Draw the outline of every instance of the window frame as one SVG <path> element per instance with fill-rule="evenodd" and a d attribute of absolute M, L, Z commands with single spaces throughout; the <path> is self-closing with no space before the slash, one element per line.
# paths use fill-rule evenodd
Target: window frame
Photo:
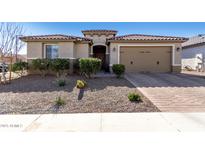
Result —
<path fill-rule="evenodd" d="M 48 43 L 44 44 L 44 56 L 42 57 L 47 58 L 47 55 L 46 46 L 50 46 L 48 45 L 53 46 L 51 45 L 55 46 L 58 46 L 58 57 L 56 58 L 59 58 L 59 45 L 56 43 L 57 44 L 53 43 Z M 51 59 L 56 59 L 54 58 L 48 58 Z"/>

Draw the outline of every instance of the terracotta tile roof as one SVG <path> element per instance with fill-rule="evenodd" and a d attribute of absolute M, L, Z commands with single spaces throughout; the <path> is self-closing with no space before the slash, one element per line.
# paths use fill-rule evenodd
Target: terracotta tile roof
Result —
<path fill-rule="evenodd" d="M 79 41 L 91 41 L 93 40 L 85 37 L 76 37 L 75 35 L 76 40 Z"/>
<path fill-rule="evenodd" d="M 148 40 L 153 41 L 151 40 L 156 41 L 186 41 L 187 39 L 188 38 L 181 37 L 165 36 L 151 35 L 135 34 L 129 34 L 131 35 L 126 35 L 113 37 L 109 39 L 108 38 L 108 42 L 110 40 L 139 40 L 150 41 Z"/>
<path fill-rule="evenodd" d="M 191 46 L 205 43 L 205 34 L 199 34 L 199 35 L 189 38 L 189 40 L 183 43 L 182 42 L 182 47 L 187 47 Z"/>
<path fill-rule="evenodd" d="M 42 35 L 26 36 L 21 37 L 19 38 L 23 41 L 27 41 L 40 40 L 67 40 L 82 41 L 92 41 L 88 38 L 82 37 L 73 36 L 58 34 L 54 34 L 52 35 Z"/>
<path fill-rule="evenodd" d="M 105 34 L 108 35 L 106 34 L 110 35 L 108 34 L 112 35 L 116 35 L 117 33 L 117 31 L 115 30 L 108 30 L 102 29 L 96 30 L 98 29 L 94 30 L 86 30 L 80 31 L 85 35 L 91 35 L 89 34 L 93 35 L 98 34 L 96 35 L 101 34 Z"/>
<path fill-rule="evenodd" d="M 81 32 L 113 32 L 117 33 L 117 31 L 115 30 L 110 30 L 102 29 L 96 30 L 98 29 L 94 29 L 92 30 L 84 30 Z"/>

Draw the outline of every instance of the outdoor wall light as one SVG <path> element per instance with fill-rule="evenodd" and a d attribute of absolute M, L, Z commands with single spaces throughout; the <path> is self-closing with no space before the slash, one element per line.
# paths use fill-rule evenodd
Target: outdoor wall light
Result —
<path fill-rule="evenodd" d="M 116 50 L 115 46 L 112 51 L 115 52 Z"/>
<path fill-rule="evenodd" d="M 178 53 L 180 51 L 180 47 L 178 47 L 176 49 Z"/>

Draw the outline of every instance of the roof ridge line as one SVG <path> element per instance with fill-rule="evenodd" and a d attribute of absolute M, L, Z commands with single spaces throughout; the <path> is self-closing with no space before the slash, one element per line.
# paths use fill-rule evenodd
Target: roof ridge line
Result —
<path fill-rule="evenodd" d="M 92 40 L 86 37 L 83 37 L 71 35 L 59 34 L 48 34 L 46 35 L 33 35 L 25 36 L 21 36 L 20 39 L 61 39 L 65 40 L 66 38 L 66 40 L 73 39 L 77 41 L 79 41 L 81 38 L 82 42 L 83 40 L 86 41 L 90 41 Z"/>
<path fill-rule="evenodd" d="M 115 32 L 119 32 L 117 30 L 107 29 L 89 29 L 91 30 L 87 29 L 89 30 L 83 30 L 80 32 L 91 31 L 106 31 Z"/>
<path fill-rule="evenodd" d="M 115 36 L 115 38 L 121 37 L 132 36 L 147 36 L 160 37 L 167 37 L 180 38 L 185 38 L 187 37 L 173 36 L 165 35 L 167 36 L 160 35 L 156 35 L 142 34 L 125 34 L 127 35 L 123 35 Z M 114 38 L 113 36 L 112 38 Z"/>

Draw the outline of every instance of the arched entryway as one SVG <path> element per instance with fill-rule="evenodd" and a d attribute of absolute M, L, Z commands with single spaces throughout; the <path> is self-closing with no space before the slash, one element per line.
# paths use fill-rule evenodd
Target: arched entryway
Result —
<path fill-rule="evenodd" d="M 107 71 L 106 56 L 106 50 L 107 50 L 106 46 L 102 45 L 96 45 L 94 46 L 93 47 L 93 56 L 94 58 L 98 58 L 102 60 L 102 70 Z"/>

